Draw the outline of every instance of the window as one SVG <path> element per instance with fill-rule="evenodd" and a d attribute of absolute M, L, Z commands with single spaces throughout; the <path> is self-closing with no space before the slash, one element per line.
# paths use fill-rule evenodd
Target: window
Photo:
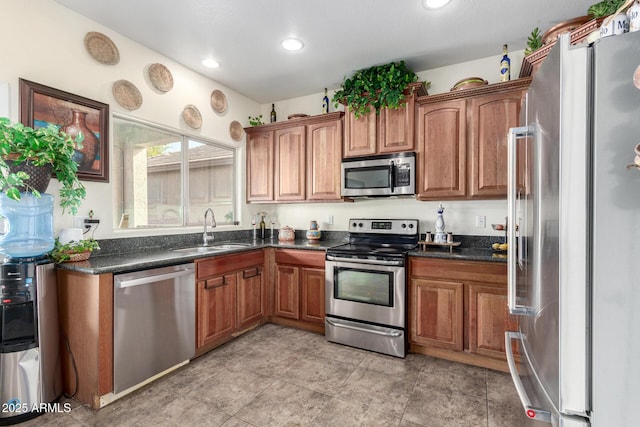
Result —
<path fill-rule="evenodd" d="M 114 142 L 113 168 L 114 204 L 114 227 L 122 229 L 202 225 L 205 210 L 212 207 L 218 225 L 233 223 L 235 216 L 235 149 L 208 141 L 181 134 L 177 131 L 114 116 L 113 124 Z"/>

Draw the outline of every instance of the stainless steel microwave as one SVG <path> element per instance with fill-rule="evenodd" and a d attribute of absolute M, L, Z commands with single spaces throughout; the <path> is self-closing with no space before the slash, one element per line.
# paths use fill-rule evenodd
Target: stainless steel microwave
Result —
<path fill-rule="evenodd" d="M 352 158 L 343 159 L 341 168 L 342 196 L 349 197 L 388 196 L 403 195 L 415 195 L 415 152 L 404 152 L 383 155 Z"/>

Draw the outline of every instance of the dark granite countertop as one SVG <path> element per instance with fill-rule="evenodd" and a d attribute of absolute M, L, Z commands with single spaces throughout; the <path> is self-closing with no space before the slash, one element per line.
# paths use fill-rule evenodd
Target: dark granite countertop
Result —
<path fill-rule="evenodd" d="M 344 243 L 339 241 L 327 241 L 311 242 L 307 240 L 297 239 L 292 242 L 283 242 L 267 240 L 248 240 L 216 241 L 213 245 L 219 245 L 227 243 L 239 243 L 247 246 L 244 247 L 201 253 L 183 252 L 172 250 L 177 248 L 198 246 L 196 245 L 182 245 L 164 248 L 160 247 L 145 248 L 134 252 L 125 252 L 93 255 L 85 261 L 59 264 L 58 268 L 90 274 L 115 273 L 120 273 L 179 264 L 188 263 L 200 258 L 206 258 L 242 252 L 269 247 L 280 248 L 324 251 L 328 248 Z"/>
<path fill-rule="evenodd" d="M 296 231 L 296 240 L 292 242 L 280 242 L 276 239 L 254 240 L 248 231 L 217 233 L 214 245 L 229 243 L 239 243 L 247 246 L 243 247 L 200 253 L 176 251 L 172 249 L 198 246 L 202 244 L 202 233 L 179 235 L 156 236 L 140 238 L 108 239 L 99 241 L 101 248 L 100 252 L 92 256 L 86 261 L 59 264 L 59 268 L 88 274 L 121 273 L 192 262 L 196 259 L 213 257 L 268 247 L 294 249 L 326 251 L 328 248 L 342 244 L 349 238 L 346 232 L 323 232 L 323 239 L 317 242 L 311 242 L 304 237 L 304 231 Z M 492 242 L 496 241 L 496 237 L 478 236 L 458 236 L 462 246 L 455 247 L 450 254 L 449 248 L 429 247 L 426 251 L 414 250 L 409 252 L 410 256 L 476 261 L 506 262 L 506 254 L 495 254 L 490 248 Z"/>
<path fill-rule="evenodd" d="M 499 262 L 506 263 L 507 261 L 506 253 L 497 253 L 490 249 L 480 248 L 454 248 L 450 254 L 448 247 L 444 248 L 431 248 L 431 247 L 424 251 L 420 250 L 409 251 L 409 255 L 411 256 L 432 258 L 451 259 L 470 261 L 478 261 Z"/>

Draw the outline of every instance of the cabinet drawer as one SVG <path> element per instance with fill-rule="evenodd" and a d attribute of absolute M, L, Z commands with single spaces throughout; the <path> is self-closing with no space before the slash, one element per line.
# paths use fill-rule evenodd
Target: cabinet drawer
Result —
<path fill-rule="evenodd" d="M 424 258 L 418 257 L 410 257 L 410 277 L 432 277 L 463 281 L 473 281 L 494 283 L 506 285 L 506 281 L 507 267 L 506 263 L 471 261 L 462 261 L 447 259 Z"/>
<path fill-rule="evenodd" d="M 209 277 L 254 266 L 264 264 L 264 255 L 262 249 L 248 252 L 231 254 L 196 260 L 196 278 L 199 280 Z"/>
<path fill-rule="evenodd" d="M 303 250 L 289 250 L 277 249 L 275 252 L 275 258 L 276 264 L 298 265 L 302 266 L 324 268 L 325 262 L 325 251 Z"/>

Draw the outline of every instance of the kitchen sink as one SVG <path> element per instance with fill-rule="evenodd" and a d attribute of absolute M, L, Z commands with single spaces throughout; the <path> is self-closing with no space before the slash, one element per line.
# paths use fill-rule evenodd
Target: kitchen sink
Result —
<path fill-rule="evenodd" d="M 221 243 L 217 244 L 211 244 L 207 246 L 198 246 L 182 248 L 170 249 L 175 252 L 190 253 L 198 254 L 203 253 L 207 253 L 218 252 L 228 250 L 245 248 L 251 246 L 250 244 L 234 243 Z"/>
<path fill-rule="evenodd" d="M 235 243 L 220 243 L 218 244 L 211 244 L 207 247 L 212 248 L 219 248 L 224 250 L 237 249 L 249 247 L 253 246 L 251 244 Z"/>

